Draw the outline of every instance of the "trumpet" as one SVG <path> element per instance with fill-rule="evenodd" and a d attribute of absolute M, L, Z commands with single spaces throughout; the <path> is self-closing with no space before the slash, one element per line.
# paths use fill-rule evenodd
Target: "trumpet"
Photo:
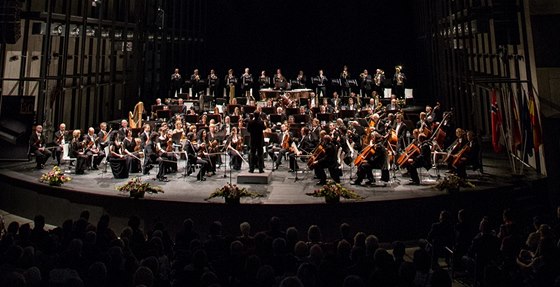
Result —
<path fill-rule="evenodd" d="M 361 73 L 359 76 L 361 77 L 359 78 L 365 78 L 366 77 L 365 73 Z"/>

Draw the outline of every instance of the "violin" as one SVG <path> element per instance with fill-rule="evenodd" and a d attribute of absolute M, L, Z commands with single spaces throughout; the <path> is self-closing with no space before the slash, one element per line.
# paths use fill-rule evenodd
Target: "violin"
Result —
<path fill-rule="evenodd" d="M 283 141 L 281 145 L 282 148 L 288 150 L 290 146 L 289 143 L 290 138 L 289 133 L 283 138 Z"/>
<path fill-rule="evenodd" d="M 169 138 L 166 143 L 166 152 L 173 152 L 173 140 L 170 138 Z"/>

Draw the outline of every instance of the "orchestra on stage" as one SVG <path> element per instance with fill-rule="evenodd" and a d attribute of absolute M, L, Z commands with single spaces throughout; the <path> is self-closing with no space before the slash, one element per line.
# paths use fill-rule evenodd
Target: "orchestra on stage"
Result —
<path fill-rule="evenodd" d="M 231 170 L 265 171 L 264 159 L 268 158 L 266 168 L 272 170 L 285 169 L 291 172 L 312 171 L 318 184 L 325 184 L 328 177 L 337 183 L 345 173 L 349 173 L 353 185 L 374 185 L 376 181 L 389 182 L 397 173 L 410 177 L 410 184 L 417 185 L 421 183 L 418 171 L 443 168 L 465 178 L 467 168 L 482 170 L 480 145 L 475 133 L 454 127 L 452 111 L 441 111 L 439 103 L 413 115 L 404 108 L 404 90 L 406 78 L 400 65 L 395 68 L 391 99 L 382 99 L 388 86 L 384 71 L 378 68 L 372 76 L 365 70 L 354 80 L 345 65 L 338 79 L 330 81 L 321 69 L 308 83 L 304 71 L 299 71 L 295 80 L 287 80 L 279 68 L 271 79 L 263 70 L 255 83 L 248 67 L 238 79 L 231 68 L 224 79 L 224 94 L 219 94 L 220 78 L 213 69 L 206 78 L 196 70 L 188 79 L 192 92 L 185 96 L 181 76 L 177 68 L 171 77 L 171 96 L 163 100 L 158 98 L 146 111 L 142 102 L 138 103 L 127 119 L 112 123 L 102 122 L 97 129 L 93 127 L 69 130 L 64 123 L 60 123 L 52 138 L 45 138 L 41 124 L 36 126 L 30 138 L 30 154 L 35 155 L 37 168 L 41 169 L 51 156 L 57 164 L 71 164 L 76 175 L 96 170 L 104 163 L 110 168 L 115 178 L 126 178 L 131 174 L 150 174 L 155 167 L 156 179 L 168 182 L 168 174 L 183 173 L 186 177 L 196 172 L 196 179 L 202 181 L 216 174 L 225 165 Z M 379 170 L 380 178 L 375 178 L 374 170 Z"/>

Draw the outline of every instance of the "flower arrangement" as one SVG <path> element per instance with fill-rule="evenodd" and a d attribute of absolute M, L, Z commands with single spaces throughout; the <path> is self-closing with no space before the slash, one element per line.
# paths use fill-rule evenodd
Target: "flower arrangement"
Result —
<path fill-rule="evenodd" d="M 329 180 L 326 184 L 322 186 L 322 188 L 315 190 L 311 193 L 306 193 L 307 195 L 315 197 L 325 197 L 326 202 L 339 202 L 341 196 L 342 197 L 348 199 L 353 199 L 360 200 L 364 198 L 358 194 L 354 191 L 346 188 L 342 186 L 342 185 L 331 180 Z"/>
<path fill-rule="evenodd" d="M 66 176 L 58 166 L 54 166 L 50 172 L 42 174 L 41 179 L 40 177 L 40 182 L 47 183 L 52 186 L 59 186 L 66 182 L 72 181 L 72 177 Z"/>
<path fill-rule="evenodd" d="M 146 193 L 156 194 L 157 193 L 164 193 L 163 189 L 158 186 L 152 185 L 146 182 L 142 182 L 141 178 L 137 177 L 133 177 L 135 178 L 130 179 L 126 184 L 116 187 L 117 190 L 121 192 L 128 192 L 131 198 L 143 198 Z"/>
<path fill-rule="evenodd" d="M 469 181 L 458 176 L 453 174 L 446 176 L 442 179 L 437 182 L 435 187 L 441 190 L 447 189 L 448 191 L 451 190 L 457 190 L 461 187 L 468 187 L 472 188 L 476 187 L 470 182 Z"/>
<path fill-rule="evenodd" d="M 212 193 L 210 195 L 206 200 L 218 197 L 223 197 L 227 203 L 239 203 L 241 197 L 249 197 L 253 198 L 262 196 L 260 195 L 249 191 L 245 188 L 240 187 L 235 184 L 228 183 L 222 187 L 217 189 Z"/>

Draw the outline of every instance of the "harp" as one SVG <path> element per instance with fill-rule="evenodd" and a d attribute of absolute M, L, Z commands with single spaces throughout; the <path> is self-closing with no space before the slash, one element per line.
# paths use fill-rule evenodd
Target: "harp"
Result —
<path fill-rule="evenodd" d="M 142 115 L 144 111 L 144 106 L 143 102 L 138 102 L 135 106 L 133 112 L 129 112 L 129 126 L 131 129 L 140 128 L 142 127 Z"/>

